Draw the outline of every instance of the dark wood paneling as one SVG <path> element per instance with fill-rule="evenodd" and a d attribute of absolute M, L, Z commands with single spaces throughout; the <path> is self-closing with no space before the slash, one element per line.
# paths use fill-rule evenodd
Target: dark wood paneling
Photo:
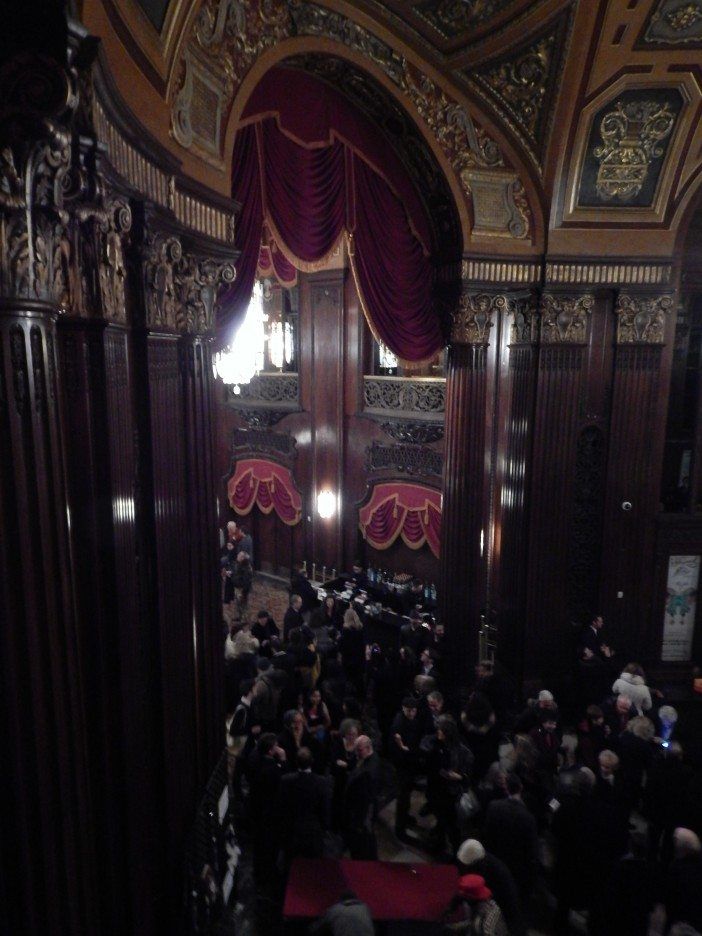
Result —
<path fill-rule="evenodd" d="M 174 336 L 149 335 L 147 339 L 150 415 L 151 421 L 150 442 L 153 477 L 154 527 L 156 588 L 159 633 L 159 658 L 163 728 L 162 740 L 164 761 L 167 766 L 169 781 L 165 789 L 169 852 L 174 855 L 183 854 L 190 810 L 195 802 L 197 786 L 197 742 L 195 718 L 195 669 L 193 655 L 192 584 L 190 569 L 191 555 L 184 427 L 184 406 L 178 342 Z M 177 770 L 170 769 L 172 764 L 178 764 Z"/>
<path fill-rule="evenodd" d="M 446 391 L 446 437 L 439 601 L 440 612 L 446 628 L 447 659 L 451 662 L 451 682 L 456 686 L 468 684 L 477 656 L 480 613 L 485 597 L 485 563 L 481 551 L 480 535 L 483 528 L 486 466 L 485 449 L 486 435 L 487 347 L 483 345 L 456 345 L 450 347 Z"/>
<path fill-rule="evenodd" d="M 4 307 L 0 308 L 0 525 L 0 657 L 2 668 L 0 729 L 4 742 L 1 845 L 4 871 L 20 869 L 6 911 L 12 933 L 85 934 L 96 932 L 97 918 L 95 868 L 90 835 L 90 811 L 79 659 L 72 592 L 69 577 L 69 542 L 58 405 L 59 388 L 55 352 L 55 318 L 48 310 Z"/>

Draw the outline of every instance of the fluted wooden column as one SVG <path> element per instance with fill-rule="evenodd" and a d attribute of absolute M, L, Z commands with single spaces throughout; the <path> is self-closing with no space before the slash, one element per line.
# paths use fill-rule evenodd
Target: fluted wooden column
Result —
<path fill-rule="evenodd" d="M 603 609 L 617 644 L 639 658 L 656 659 L 659 654 L 658 639 L 663 617 L 662 608 L 651 609 L 653 586 L 652 576 L 641 571 L 653 568 L 655 539 L 654 520 L 659 508 L 663 443 L 665 432 L 671 361 L 673 298 L 669 295 L 644 292 L 620 292 L 615 305 L 616 333 L 603 545 L 602 586 Z"/>
<path fill-rule="evenodd" d="M 485 498 L 489 468 L 486 447 L 486 410 L 488 367 L 488 344 L 494 316 L 508 304 L 504 295 L 464 291 L 454 318 L 446 384 L 445 445 L 439 597 L 441 618 L 444 623 L 447 672 L 453 693 L 458 693 L 471 682 L 478 652 L 478 633 L 486 589 L 486 509 Z"/>
<path fill-rule="evenodd" d="M 530 676 L 551 672 L 563 664 L 570 665 L 571 658 L 568 591 L 571 566 L 577 557 L 572 556 L 573 497 L 578 434 L 582 420 L 581 409 L 584 399 L 591 312 L 595 304 L 594 295 L 551 291 L 542 296 L 540 312 L 540 340 L 531 483 L 530 487 L 531 519 L 529 531 L 527 616 L 525 642 L 525 672 Z"/>
<path fill-rule="evenodd" d="M 66 218 L 63 200 L 70 159 L 69 138 L 74 76 L 48 59 L 24 59 L 4 70 L 0 85 L 2 112 L 0 123 L 0 386 L 0 736 L 3 740 L 0 807 L 2 900 L 0 926 L 7 933 L 87 936 L 97 931 L 97 870 L 92 840 L 85 723 L 74 598 L 70 574 L 69 510 L 62 454 L 62 430 L 59 405 L 60 385 L 56 359 L 56 317 L 66 275 L 59 256 Z"/>
<path fill-rule="evenodd" d="M 532 294 L 515 297 L 509 312 L 508 332 L 505 338 L 508 344 L 506 359 L 507 373 L 503 375 L 505 394 L 498 441 L 498 459 L 499 467 L 495 525 L 498 550 L 492 573 L 491 606 L 496 615 L 499 660 L 517 680 L 522 674 L 524 646 L 524 626 L 527 572 L 529 504 L 538 350 L 538 322 L 537 299 Z"/>

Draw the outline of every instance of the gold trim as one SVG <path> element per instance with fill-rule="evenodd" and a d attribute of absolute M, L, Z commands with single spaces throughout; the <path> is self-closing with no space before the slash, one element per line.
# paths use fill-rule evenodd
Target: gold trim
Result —
<path fill-rule="evenodd" d="M 539 280 L 540 263 L 536 261 L 516 261 L 464 259 L 461 265 L 461 277 L 465 285 L 470 285 L 471 282 L 497 283 L 532 284 Z"/>
<path fill-rule="evenodd" d="M 672 278 L 672 265 L 668 263 L 591 263 L 560 261 L 546 262 L 546 283 L 553 284 L 621 285 L 669 285 Z"/>

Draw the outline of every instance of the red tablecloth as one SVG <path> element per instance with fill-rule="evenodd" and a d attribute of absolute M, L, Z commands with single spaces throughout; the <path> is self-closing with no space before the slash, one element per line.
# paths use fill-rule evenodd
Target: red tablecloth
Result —
<path fill-rule="evenodd" d="M 346 890 L 352 890 L 368 905 L 374 920 L 410 920 L 437 921 L 456 892 L 458 875 L 455 867 L 448 865 L 409 864 L 396 862 L 384 862 L 296 858 L 292 865 L 285 897 L 284 914 L 285 918 L 315 918 L 321 916 Z"/>

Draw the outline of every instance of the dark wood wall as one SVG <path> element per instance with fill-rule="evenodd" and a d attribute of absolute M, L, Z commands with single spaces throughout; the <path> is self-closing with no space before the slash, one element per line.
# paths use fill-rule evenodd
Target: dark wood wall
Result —
<path fill-rule="evenodd" d="M 306 560 L 320 568 L 349 570 L 355 557 L 393 572 L 407 571 L 429 581 L 438 580 L 438 561 L 426 545 L 414 551 L 399 540 L 388 550 L 373 550 L 366 546 L 358 527 L 358 509 L 374 480 L 382 480 L 383 472 L 370 472 L 367 467 L 368 451 L 373 442 L 395 444 L 376 421 L 363 415 L 363 376 L 370 366 L 372 339 L 361 309 L 353 280 L 348 269 L 339 269 L 301 275 L 299 323 L 300 331 L 299 382 L 301 411 L 284 417 L 269 429 L 274 433 L 290 433 L 297 443 L 292 472 L 302 495 L 304 517 L 298 526 L 289 528 L 273 513 L 265 516 L 256 507 L 240 522 L 254 534 L 255 567 L 287 578 L 291 562 Z M 222 527 L 227 519 L 236 518 L 226 499 L 226 480 L 232 465 L 232 431 L 246 427 L 245 419 L 226 404 L 224 389 L 218 386 L 216 458 L 220 467 L 220 519 Z M 341 492 L 340 515 L 328 520 L 319 519 L 316 510 L 316 493 L 326 487 Z M 433 483 L 439 488 L 442 480 L 437 475 Z"/>

